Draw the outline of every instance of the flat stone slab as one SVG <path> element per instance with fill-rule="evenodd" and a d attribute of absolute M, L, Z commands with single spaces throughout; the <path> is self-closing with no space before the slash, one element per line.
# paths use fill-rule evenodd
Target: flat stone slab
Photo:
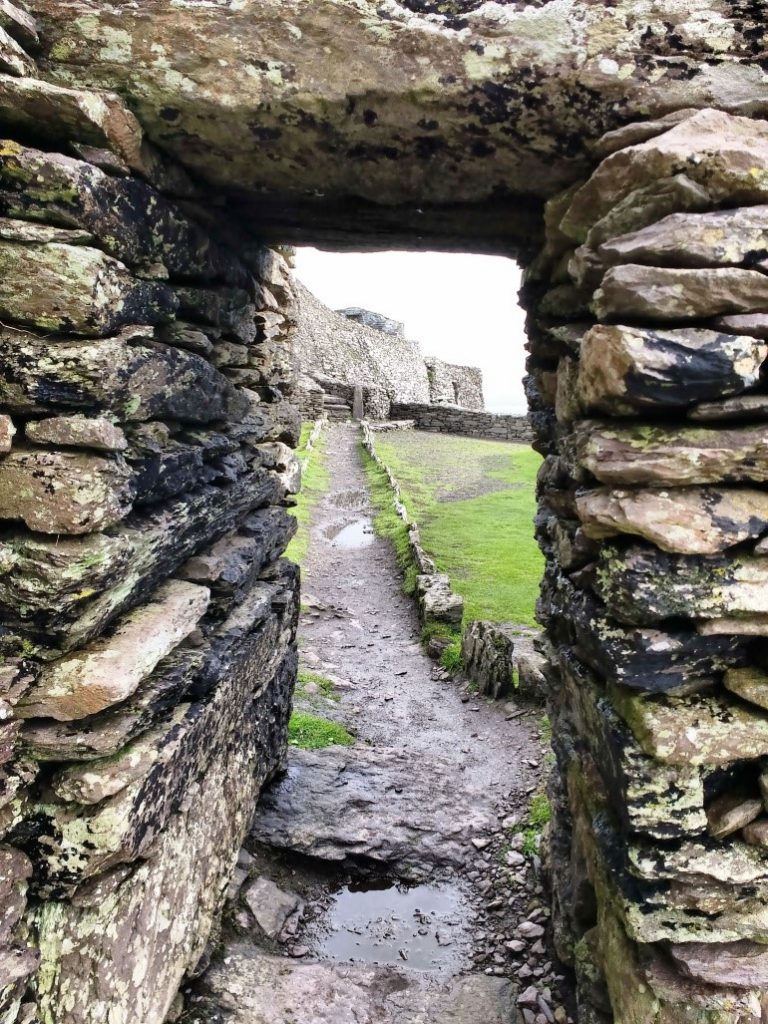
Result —
<path fill-rule="evenodd" d="M 319 751 L 291 750 L 287 775 L 263 795 L 250 836 L 271 846 L 338 863 L 349 857 L 365 858 L 390 865 L 408 877 L 424 877 L 437 868 L 461 868 L 476 852 L 470 840 L 491 827 L 496 820 L 490 798 L 480 789 L 453 782 L 440 790 L 435 787 L 435 779 L 451 779 L 455 772 L 455 764 L 433 762 L 414 765 L 412 757 L 387 748 L 329 748 Z"/>
<path fill-rule="evenodd" d="M 517 1024 L 521 1019 L 516 1008 L 516 990 L 508 980 L 480 975 L 460 976 L 446 983 L 440 983 L 423 975 L 402 973 L 395 969 L 321 962 L 293 962 L 284 958 L 266 955 L 252 945 L 238 944 L 228 948 L 226 958 L 212 967 L 205 975 L 203 993 L 188 1003 L 188 1024 L 225 1021 L 229 1024 L 284 1024 L 287 1020 L 301 1024 L 421 1024 Z"/>

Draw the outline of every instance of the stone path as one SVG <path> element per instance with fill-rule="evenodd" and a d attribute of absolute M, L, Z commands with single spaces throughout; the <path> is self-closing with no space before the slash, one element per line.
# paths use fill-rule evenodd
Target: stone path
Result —
<path fill-rule="evenodd" d="M 263 796 L 240 871 L 246 901 L 232 903 L 224 952 L 189 995 L 185 1021 L 225 1021 L 234 1024 L 345 1024 L 430 1024 L 440 1022 L 499 1024 L 564 1021 L 568 1018 L 551 988 L 557 979 L 543 939 L 548 915 L 534 871 L 535 859 L 521 852 L 523 837 L 516 829 L 542 776 L 542 754 L 535 713 L 509 718 L 503 706 L 473 698 L 457 681 L 442 679 L 422 650 L 414 604 L 405 594 L 390 543 L 376 537 L 355 427 L 332 425 L 328 445 L 331 487 L 313 515 L 310 551 L 304 574 L 301 656 L 303 666 L 334 681 L 333 693 L 299 696 L 299 708 L 341 722 L 356 736 L 355 746 L 289 752 L 288 773 Z M 265 875 L 303 900 L 301 923 L 293 913 L 282 934 L 264 936 L 245 907 L 253 877 Z M 411 891 L 418 906 L 402 908 Z"/>

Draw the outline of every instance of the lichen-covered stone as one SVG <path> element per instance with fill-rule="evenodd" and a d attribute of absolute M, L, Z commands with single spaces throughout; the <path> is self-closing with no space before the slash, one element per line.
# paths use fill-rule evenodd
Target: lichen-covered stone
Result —
<path fill-rule="evenodd" d="M 128 446 L 124 432 L 108 419 L 101 417 L 61 416 L 28 422 L 25 428 L 25 436 L 30 441 L 41 444 L 59 445 L 65 447 L 83 447 L 97 450 L 117 452 L 125 450 Z"/>
<path fill-rule="evenodd" d="M 580 493 L 576 499 L 577 510 L 586 535 L 597 540 L 621 534 L 637 535 L 655 544 L 664 551 L 688 554 L 717 554 L 747 539 L 759 537 L 768 530 L 768 493 L 754 489 L 681 488 L 665 490 L 649 488 L 623 490 L 603 488 Z"/>
<path fill-rule="evenodd" d="M 691 268 L 759 265 L 761 251 L 768 260 L 768 232 L 766 225 L 768 206 L 760 205 L 743 208 L 699 213 L 685 213 L 673 214 L 637 232 L 614 238 L 602 244 L 598 250 L 598 257 L 607 264 L 627 263 Z"/>
<path fill-rule="evenodd" d="M 449 577 L 444 574 L 435 573 L 428 575 L 421 575 L 417 577 L 417 596 L 421 617 L 424 622 L 440 622 L 458 626 L 462 622 L 464 602 L 462 598 L 452 590 Z"/>
<path fill-rule="evenodd" d="M 81 804 L 97 804 L 115 795 L 143 777 L 166 756 L 167 747 L 172 741 L 175 730 L 187 717 L 190 705 L 181 703 L 174 710 L 168 723 L 149 730 L 110 758 L 71 765 L 59 771 L 52 780 L 52 787 L 59 800 Z"/>
<path fill-rule="evenodd" d="M 135 492 L 130 471 L 123 460 L 64 450 L 52 451 L 18 446 L 0 460 L 0 518 L 23 521 L 32 529 L 43 533 L 78 535 L 105 528 L 118 522 L 130 512 Z"/>
<path fill-rule="evenodd" d="M 768 277 L 757 270 L 727 268 L 677 269 L 626 264 L 608 269 L 595 295 L 593 305 L 597 318 L 655 320 L 663 323 L 690 320 L 698 320 L 723 314 L 762 311 L 768 307 Z"/>
<path fill-rule="evenodd" d="M 768 715 L 719 695 L 698 694 L 677 702 L 667 697 L 656 697 L 651 700 L 613 687 L 612 699 L 618 711 L 645 752 L 665 764 L 678 765 L 727 765 L 740 760 L 768 756 Z"/>
<path fill-rule="evenodd" d="M 761 366 L 768 355 L 768 346 L 754 338 L 730 335 L 708 330 L 645 330 L 622 326 L 596 325 L 584 335 L 580 352 L 578 386 L 579 396 L 586 409 L 614 415 L 633 415 L 644 409 L 686 408 L 696 402 L 742 392 L 758 384 Z"/>
<path fill-rule="evenodd" d="M 84 718 L 122 701 L 133 694 L 141 682 L 172 649 L 191 633 L 207 609 L 210 593 L 207 588 L 182 581 L 171 581 L 161 586 L 148 602 L 119 621 L 109 637 L 100 639 L 46 666 L 37 682 L 18 705 L 17 713 L 24 718 L 40 717 L 66 721 Z"/>
<path fill-rule="evenodd" d="M 176 299 L 165 285 L 134 279 L 123 264 L 88 246 L 75 246 L 59 243 L 38 245 L 6 242 L 0 243 L 0 313 L 6 319 L 50 331 L 66 331 L 85 336 L 108 335 L 129 324 L 155 324 L 168 320 L 176 307 Z"/>
<path fill-rule="evenodd" d="M 107 253 L 130 267 L 146 268 L 161 263 L 172 277 L 210 281 L 222 280 L 234 285 L 251 285 L 251 276 L 234 254 L 216 243 L 206 231 L 149 185 L 135 178 L 116 178 L 88 162 L 19 145 L 11 140 L 0 142 L 0 206 L 7 216 L 73 225 Z"/>
<path fill-rule="evenodd" d="M 690 837 L 705 831 L 703 772 L 696 766 L 669 766 L 647 755 L 616 712 L 609 699 L 602 695 L 594 677 L 571 656 L 561 650 L 558 666 L 561 674 L 563 699 L 554 728 L 563 733 L 562 712 L 567 708 L 568 716 L 590 751 L 603 780 L 617 817 L 629 831 L 662 839 Z"/>
<path fill-rule="evenodd" d="M 261 675 L 260 638 L 245 631 L 225 663 L 214 702 L 202 711 L 196 728 L 189 730 L 185 752 L 202 769 L 184 774 L 184 800 L 175 802 L 159 830 L 160 819 L 154 818 L 156 834 L 151 858 L 140 865 L 100 902 L 77 906 L 58 900 L 43 902 L 37 913 L 43 968 L 38 989 L 41 1012 L 52 1016 L 66 1003 L 72 1024 L 97 1024 L 108 1013 L 153 1024 L 162 1024 L 184 976 L 200 961 L 220 906 L 220 899 L 245 834 L 260 787 L 277 770 L 286 742 L 286 712 L 296 659 L 290 652 L 269 679 Z M 145 799 L 145 812 L 151 817 L 159 805 Z M 102 965 L 96 978 L 90 968 L 93 963 Z"/>
<path fill-rule="evenodd" d="M 681 695 L 712 687 L 726 667 L 743 666 L 747 660 L 746 644 L 731 629 L 710 636 L 678 623 L 655 627 L 632 626 L 620 623 L 608 617 L 603 607 L 588 594 L 578 589 L 568 580 L 560 578 L 554 588 L 548 572 L 543 589 L 551 617 L 546 624 L 561 643 L 574 643 L 580 657 L 605 679 L 636 690 Z"/>
<path fill-rule="evenodd" d="M 728 482 L 748 482 L 761 483 L 768 480 L 768 440 L 764 427 L 684 427 L 676 428 L 643 424 L 614 426 L 606 423 L 585 423 L 576 433 L 575 446 L 579 462 L 602 483 L 618 486 L 646 485 L 657 486 L 681 486 Z"/>
<path fill-rule="evenodd" d="M 607 157 L 584 186 L 574 195 L 560 228 L 577 241 L 584 241 L 590 228 L 614 206 L 634 190 L 672 174 L 684 174 L 705 188 L 713 205 L 723 202 L 752 204 L 764 201 L 768 193 L 768 177 L 763 169 L 768 163 L 768 134 L 763 123 L 746 117 L 737 117 L 715 109 L 700 110 L 668 130 L 644 142 L 623 149 Z"/>
<path fill-rule="evenodd" d="M 725 944 L 701 943 L 673 944 L 669 951 L 675 963 L 686 976 L 713 985 L 742 988 L 765 988 L 768 984 L 768 946 L 748 941 Z"/>
<path fill-rule="evenodd" d="M 637 544 L 623 550 L 607 545 L 602 548 L 595 576 L 594 589 L 613 617 L 630 624 L 649 625 L 669 618 L 712 619 L 724 617 L 749 617 L 768 614 L 768 559 L 748 555 L 728 557 L 723 555 L 706 556 L 670 555 L 651 547 Z"/>
<path fill-rule="evenodd" d="M 310 5 L 294 0 L 245 1 L 234 8 L 159 0 L 128 25 L 120 10 L 79 0 L 34 0 L 31 11 L 42 23 L 47 73 L 55 81 L 113 88 L 132 99 L 151 138 L 221 193 L 235 189 L 258 198 L 261 221 L 289 240 L 322 225 L 327 239 L 398 237 L 514 238 L 530 248 L 532 226 L 540 231 L 540 218 L 526 197 L 551 196 L 574 181 L 586 166 L 586 145 L 622 123 L 661 116 L 673 110 L 710 105 L 747 112 L 759 110 L 765 88 L 751 48 L 763 27 L 751 9 L 738 15 L 713 0 L 695 11 L 649 9 L 641 18 L 629 0 L 608 8 L 601 4 L 473 5 L 459 17 L 406 4 L 347 6 L 328 0 Z M 702 146 L 735 160 L 760 137 L 759 123 L 710 112 L 710 121 L 687 120 L 686 144 L 693 150 L 698 133 L 706 135 Z M 696 161 L 675 155 L 652 164 L 634 185 L 681 170 L 696 174 Z M 602 179 L 607 206 L 613 206 L 623 183 Z M 759 200 L 759 186 L 745 173 L 744 199 Z M 736 192 L 741 179 L 734 173 L 722 185 Z M 263 67 L 253 65 L 252 53 L 267 53 Z M 526 196 L 502 204 L 502 217 L 495 197 Z M 350 55 L 354 55 L 354 89 L 350 88 Z M 712 176 L 711 161 L 706 162 L 699 176 Z"/>
<path fill-rule="evenodd" d="M 55 645 L 69 651 L 97 636 L 122 611 L 137 604 L 198 549 L 232 530 L 248 512 L 276 501 L 278 493 L 277 483 L 269 473 L 256 468 L 229 485 L 204 486 L 151 512 L 134 513 L 109 533 L 80 538 L 48 540 L 24 534 L 10 535 L 0 547 L 0 563 L 5 570 L 0 577 L 0 608 L 7 624 L 45 640 L 46 646 Z"/>
<path fill-rule="evenodd" d="M 146 156 L 142 148 L 143 133 L 139 122 L 116 94 L 109 91 L 101 92 L 61 86 L 34 78 L 17 78 L 0 74 L 0 115 L 3 125 L 34 134 L 41 124 L 45 124 L 48 137 L 53 141 L 65 144 L 72 140 L 105 147 L 115 151 L 131 169 L 141 172 L 147 169 Z"/>
<path fill-rule="evenodd" d="M 8 409 L 27 414 L 49 413 L 54 410 L 112 413 L 122 421 L 141 421 L 165 417 L 191 423 L 204 423 L 229 417 L 236 420 L 249 409 L 250 402 L 204 359 L 198 355 L 168 346 L 155 344 L 148 329 L 130 327 L 111 338 L 84 341 L 60 336 L 50 336 L 0 327 L 0 354 L 7 371 L 0 383 L 0 399 Z"/>
<path fill-rule="evenodd" d="M 462 641 L 462 654 L 465 672 L 469 678 L 478 684 L 479 692 L 499 699 L 509 694 L 514 682 L 514 641 L 502 624 L 482 621 L 472 621 L 464 630 Z"/>

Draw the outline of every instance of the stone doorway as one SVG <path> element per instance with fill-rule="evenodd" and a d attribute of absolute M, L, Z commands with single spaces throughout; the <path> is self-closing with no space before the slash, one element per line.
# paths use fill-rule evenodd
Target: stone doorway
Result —
<path fill-rule="evenodd" d="M 765 1015 L 764 651 L 764 353 L 766 307 L 762 210 L 766 198 L 764 26 L 751 5 L 596 4 L 385 4 L 381 15 L 365 3 L 149 4 L 140 9 L 78 0 L 40 0 L 3 9 L 2 267 L 3 455 L 0 471 L 3 522 L 3 883 L 9 909 L 3 940 L 2 1011 L 10 1021 L 163 1021 L 183 976 L 199 962 L 259 786 L 277 770 L 295 665 L 296 575 L 278 558 L 290 531 L 282 506 L 297 484 L 289 448 L 298 438 L 283 357 L 291 326 L 291 288 L 280 256 L 260 241 L 324 235 L 379 246 L 382 238 L 516 253 L 526 266 L 531 352 L 529 399 L 542 453 L 540 533 L 549 562 L 541 610 L 552 646 L 549 680 L 557 764 L 553 858 L 557 947 L 577 972 L 581 1019 L 758 1023 Z"/>

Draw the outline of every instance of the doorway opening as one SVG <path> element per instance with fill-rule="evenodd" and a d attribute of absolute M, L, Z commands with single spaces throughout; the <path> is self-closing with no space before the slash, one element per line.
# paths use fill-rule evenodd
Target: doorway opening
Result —
<path fill-rule="evenodd" d="M 548 726 L 536 689 L 535 603 L 544 564 L 534 538 L 535 478 L 541 458 L 531 447 L 522 381 L 525 345 L 516 266 L 501 258 L 422 253 L 336 254 L 299 250 L 291 259 L 298 281 L 296 349 L 304 424 L 300 451 L 305 485 L 297 500 L 298 533 L 288 551 L 303 569 L 298 682 L 290 728 L 288 772 L 263 794 L 246 848 L 250 863 L 232 913 L 242 930 L 230 940 L 240 948 L 247 932 L 253 973 L 265 1003 L 289 1001 L 307 973 L 305 960 L 347 1001 L 378 1000 L 375 1020 L 394 1021 L 393 987 L 432 1019 L 482 1005 L 489 1023 L 516 1022 L 520 981 L 537 981 L 548 1012 L 569 1015 L 567 984 L 544 937 L 549 913 L 542 883 L 539 844 L 549 814 L 545 786 Z M 277 957 L 294 977 L 289 986 L 266 979 Z M 269 890 L 280 909 L 276 924 L 264 917 L 263 896 Z M 460 310 L 461 298 L 482 293 L 485 309 Z"/>

